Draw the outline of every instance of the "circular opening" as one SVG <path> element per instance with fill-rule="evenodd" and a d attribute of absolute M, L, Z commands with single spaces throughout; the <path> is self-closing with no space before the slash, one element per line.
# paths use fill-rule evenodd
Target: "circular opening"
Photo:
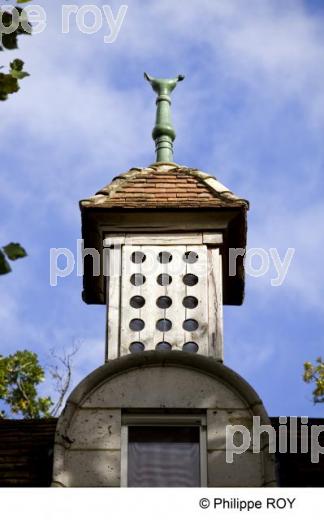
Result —
<path fill-rule="evenodd" d="M 197 321 L 193 319 L 188 319 L 183 322 L 183 326 L 184 330 L 192 332 L 193 331 L 197 330 L 197 329 L 199 325 Z"/>
<path fill-rule="evenodd" d="M 166 252 L 161 252 L 158 254 L 158 258 L 160 263 L 165 264 L 171 262 L 172 258 L 172 254 L 168 252 L 164 251 Z"/>
<path fill-rule="evenodd" d="M 172 323 L 170 320 L 166 319 L 161 319 L 156 322 L 156 326 L 157 330 L 162 331 L 160 332 L 165 332 L 169 331 L 172 327 Z"/>
<path fill-rule="evenodd" d="M 145 325 L 144 321 L 140 319 L 132 319 L 129 324 L 130 329 L 133 331 L 140 331 L 144 329 Z"/>
<path fill-rule="evenodd" d="M 156 304 L 159 308 L 164 309 L 165 309 L 169 308 L 172 304 L 172 300 L 170 297 L 166 296 L 162 296 L 157 299 Z"/>
<path fill-rule="evenodd" d="M 165 273 L 158 275 L 157 279 L 157 283 L 162 286 L 164 286 L 169 285 L 172 281 L 172 277 L 168 274 Z"/>
<path fill-rule="evenodd" d="M 143 307 L 145 303 L 145 299 L 142 296 L 138 295 L 134 295 L 130 300 L 130 305 L 134 308 L 141 308 Z"/>
<path fill-rule="evenodd" d="M 145 347 L 143 343 L 139 342 L 132 342 L 129 347 L 130 352 L 134 353 L 139 352 L 140 352 L 144 351 Z"/>
<path fill-rule="evenodd" d="M 161 350 L 165 351 L 166 350 L 168 351 L 172 349 L 171 344 L 167 342 L 166 342 L 162 341 L 164 342 L 159 342 L 156 346 L 156 350 Z"/>
<path fill-rule="evenodd" d="M 132 274 L 130 280 L 131 284 L 135 286 L 139 286 L 145 283 L 146 279 L 144 275 L 140 273 L 135 273 L 137 274 Z"/>
<path fill-rule="evenodd" d="M 191 264 L 196 263 L 199 257 L 197 253 L 193 251 L 188 251 L 184 254 L 184 258 L 183 256 L 185 262 Z"/>
<path fill-rule="evenodd" d="M 183 351 L 187 352 L 196 353 L 199 349 L 199 347 L 197 343 L 193 342 L 186 342 L 183 346 Z"/>
<path fill-rule="evenodd" d="M 146 258 L 146 256 L 143 252 L 139 251 L 137 251 L 132 253 L 131 258 L 132 262 L 136 264 L 139 264 L 144 262 Z"/>
<path fill-rule="evenodd" d="M 192 309 L 196 307 L 197 307 L 198 303 L 198 299 L 196 297 L 192 296 L 186 296 L 183 300 L 183 302 L 182 302 L 185 308 Z"/>
<path fill-rule="evenodd" d="M 183 280 L 184 284 L 188 286 L 193 286 L 197 284 L 198 282 L 198 277 L 195 275 L 191 273 L 187 273 L 189 274 L 184 275 Z"/>

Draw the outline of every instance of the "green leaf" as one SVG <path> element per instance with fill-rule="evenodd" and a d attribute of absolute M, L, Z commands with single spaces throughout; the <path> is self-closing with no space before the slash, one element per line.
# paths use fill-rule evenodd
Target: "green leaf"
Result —
<path fill-rule="evenodd" d="M 10 74 L 8 74 L 0 73 L 0 101 L 5 101 L 8 97 L 8 95 L 14 93 L 18 91 L 20 87 L 19 86 L 17 78 L 15 78 Z"/>
<path fill-rule="evenodd" d="M 8 74 L 0 73 L 0 101 L 3 101 L 7 99 L 9 94 L 15 93 L 20 89 L 18 81 L 19 80 L 24 78 L 30 75 L 25 71 L 23 71 L 24 62 L 20 59 L 16 59 L 10 63 L 10 70 Z"/>
<path fill-rule="evenodd" d="M 2 401 L 10 408 L 10 415 L 17 414 L 27 419 L 45 417 L 50 416 L 50 409 L 53 403 L 49 396 L 41 397 L 38 394 L 37 386 L 44 378 L 44 369 L 40 366 L 37 354 L 26 350 L 18 351 L 13 354 L 6 357 L 0 356 L 0 401 Z"/>
<path fill-rule="evenodd" d="M 0 51 L 4 49 L 10 50 L 17 49 L 18 45 L 18 36 L 24 34 L 28 35 L 32 34 L 32 27 L 30 23 L 28 23 L 28 17 L 26 12 L 21 8 L 16 7 L 21 19 L 25 21 L 24 25 L 19 24 L 18 28 L 14 31 L 9 34 L 2 33 L 0 32 L 0 40 L 1 42 Z M 11 12 L 0 10 L 0 16 L 2 23 L 4 27 L 9 27 L 12 25 L 13 17 Z"/>
<path fill-rule="evenodd" d="M 0 250 L 0 275 L 8 274 L 11 270 L 11 268 L 5 257 L 5 256 L 1 249 Z"/>
<path fill-rule="evenodd" d="M 9 244 L 3 247 L 3 250 L 9 259 L 13 261 L 27 256 L 27 254 L 24 248 L 18 243 L 9 243 Z"/>
<path fill-rule="evenodd" d="M 24 71 L 12 71 L 11 73 L 12 77 L 18 80 L 24 79 L 24 78 L 29 76 L 29 73 L 28 73 Z"/>
<path fill-rule="evenodd" d="M 304 362 L 304 371 L 303 378 L 306 383 L 310 383 L 315 385 L 312 392 L 313 394 L 313 403 L 324 403 L 324 363 L 322 357 L 317 357 L 315 365 L 310 362 Z"/>
<path fill-rule="evenodd" d="M 13 78 L 20 79 L 22 79 L 30 75 L 27 72 L 23 71 L 24 62 L 23 61 L 19 59 L 15 59 L 14 61 L 10 63 L 10 68 L 11 66 L 10 73 Z"/>
<path fill-rule="evenodd" d="M 17 79 L 24 79 L 24 78 L 29 76 L 29 73 L 26 72 L 14 71 L 11 73 L 12 77 L 13 77 Z"/>
<path fill-rule="evenodd" d="M 14 59 L 10 64 L 11 70 L 20 71 L 22 71 L 24 64 L 24 62 L 23 61 L 19 59 Z"/>

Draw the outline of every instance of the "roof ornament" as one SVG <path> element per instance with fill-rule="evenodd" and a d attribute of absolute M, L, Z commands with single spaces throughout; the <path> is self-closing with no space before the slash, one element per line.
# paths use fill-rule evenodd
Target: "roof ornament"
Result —
<path fill-rule="evenodd" d="M 175 130 L 172 125 L 171 114 L 171 99 L 170 95 L 178 83 L 184 79 L 184 75 L 179 75 L 173 79 L 160 79 L 150 76 L 146 73 L 144 73 L 144 77 L 151 85 L 154 91 L 158 94 L 156 101 L 157 106 L 156 115 L 156 121 L 152 132 L 152 136 L 156 146 L 156 162 L 173 162 L 173 142 L 176 136 Z"/>

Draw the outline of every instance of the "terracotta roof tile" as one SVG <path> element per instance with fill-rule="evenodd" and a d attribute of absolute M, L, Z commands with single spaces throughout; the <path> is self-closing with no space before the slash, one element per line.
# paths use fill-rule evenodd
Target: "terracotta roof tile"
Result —
<path fill-rule="evenodd" d="M 236 196 L 212 176 L 196 170 L 181 166 L 165 163 L 167 164 L 156 164 L 144 169 L 135 168 L 117 177 L 109 184 L 97 192 L 95 196 L 80 202 L 82 208 L 99 208 L 140 208 L 179 207 L 183 208 L 190 207 L 212 208 L 248 206 L 248 202 Z"/>

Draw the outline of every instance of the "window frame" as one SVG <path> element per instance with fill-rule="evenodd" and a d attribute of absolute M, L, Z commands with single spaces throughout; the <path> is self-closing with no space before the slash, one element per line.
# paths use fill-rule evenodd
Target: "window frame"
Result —
<path fill-rule="evenodd" d="M 206 414 L 202 413 L 194 414 L 187 414 L 173 413 L 169 414 L 149 413 L 138 414 L 133 413 L 122 414 L 121 427 L 121 487 L 128 487 L 128 428 L 134 426 L 150 426 L 154 427 L 163 426 L 175 427 L 180 426 L 195 427 L 199 427 L 199 441 L 200 463 L 200 487 L 207 487 L 207 423 Z"/>

